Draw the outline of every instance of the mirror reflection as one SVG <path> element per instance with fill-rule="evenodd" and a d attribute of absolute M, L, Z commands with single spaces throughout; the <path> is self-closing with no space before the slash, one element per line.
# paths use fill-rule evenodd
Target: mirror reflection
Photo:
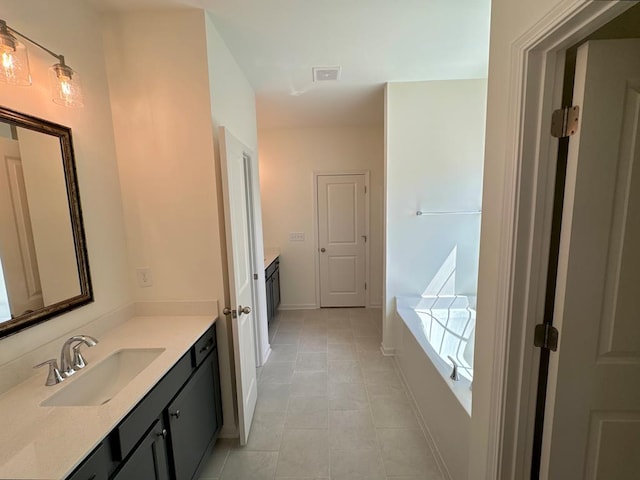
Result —
<path fill-rule="evenodd" d="M 86 256 L 71 144 L 71 132 L 64 127 L 6 110 L 0 109 L 0 237 L 0 336 L 15 331 L 91 301 L 91 295 Z"/>

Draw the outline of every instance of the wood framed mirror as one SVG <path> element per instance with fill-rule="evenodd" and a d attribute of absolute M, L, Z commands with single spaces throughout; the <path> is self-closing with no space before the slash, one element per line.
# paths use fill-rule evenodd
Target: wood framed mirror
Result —
<path fill-rule="evenodd" d="M 91 302 L 93 297 L 71 133 L 71 128 L 5 108 L 0 108 L 0 338 L 10 335 Z"/>

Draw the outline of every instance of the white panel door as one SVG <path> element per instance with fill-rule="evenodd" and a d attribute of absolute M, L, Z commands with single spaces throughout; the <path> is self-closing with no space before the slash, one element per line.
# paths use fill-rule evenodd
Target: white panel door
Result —
<path fill-rule="evenodd" d="M 554 323 L 561 333 L 558 351 L 551 354 L 543 443 L 541 477 L 556 480 L 576 479 L 631 480 L 640 477 L 640 40 L 606 40 L 589 42 L 579 47 L 574 90 L 574 104 L 582 108 L 578 133 L 570 138 L 558 271 Z"/>
<path fill-rule="evenodd" d="M 0 248 L 2 262 L 0 273 L 4 275 L 4 282 L 12 315 L 18 316 L 30 311 L 37 310 L 44 307 L 42 292 L 31 222 L 28 205 L 18 141 L 4 138 L 0 138 Z"/>
<path fill-rule="evenodd" d="M 253 153 L 224 128 L 220 127 L 220 145 L 226 233 L 230 298 L 232 313 L 232 325 L 240 443 L 245 446 L 248 438 L 257 400 L 257 385 L 254 328 L 254 315 L 251 310 L 253 297 L 252 288 L 252 255 L 250 239 L 250 207 L 247 182 L 246 161 Z"/>
<path fill-rule="evenodd" d="M 365 306 L 366 258 L 366 240 L 365 175 L 322 175 L 317 177 L 318 209 L 318 233 L 320 262 L 320 289 L 321 307 Z"/>

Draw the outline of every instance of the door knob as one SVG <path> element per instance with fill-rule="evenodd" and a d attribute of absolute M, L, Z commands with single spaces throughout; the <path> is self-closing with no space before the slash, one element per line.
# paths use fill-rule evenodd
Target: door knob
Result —
<path fill-rule="evenodd" d="M 326 250 L 324 247 L 319 250 L 323 253 L 327 252 L 326 251 Z"/>
<path fill-rule="evenodd" d="M 243 307 L 240 305 L 239 304 L 238 311 L 242 314 L 247 314 L 251 313 L 251 308 L 248 306 Z"/>

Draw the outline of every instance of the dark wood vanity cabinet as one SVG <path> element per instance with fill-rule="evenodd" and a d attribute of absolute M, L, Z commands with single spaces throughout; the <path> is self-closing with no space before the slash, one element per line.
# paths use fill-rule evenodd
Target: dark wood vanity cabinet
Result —
<path fill-rule="evenodd" d="M 267 317 L 269 323 L 276 314 L 280 302 L 280 294 L 279 257 L 275 257 L 277 258 L 265 269 L 266 289 Z"/>
<path fill-rule="evenodd" d="M 195 478 L 212 449 L 222 425 L 222 413 L 218 358 L 215 329 L 213 325 L 108 436 L 83 462 L 67 480 L 189 480 Z"/>
<path fill-rule="evenodd" d="M 127 460 L 113 478 L 119 480 L 132 480 L 137 479 L 160 480 L 170 480 L 170 473 L 167 455 L 167 431 L 161 418 L 158 418 Z"/>
<path fill-rule="evenodd" d="M 221 425 L 215 408 L 216 396 L 214 385 L 216 378 L 214 359 L 217 360 L 217 356 L 210 355 L 170 405 L 167 410 L 169 421 L 171 447 L 175 479 L 192 479 L 202 459 L 203 452 L 207 449 Z"/>

